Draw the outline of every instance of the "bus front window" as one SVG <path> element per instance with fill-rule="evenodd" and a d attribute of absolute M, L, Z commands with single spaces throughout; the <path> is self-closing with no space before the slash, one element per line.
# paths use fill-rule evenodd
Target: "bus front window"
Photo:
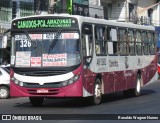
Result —
<path fill-rule="evenodd" d="M 40 34 L 41 33 L 33 34 L 34 33 L 26 34 L 24 33 L 14 34 L 12 38 L 12 42 L 13 46 L 12 51 L 12 64 L 16 67 L 62 67 L 67 67 L 76 65 L 80 64 L 81 59 L 80 58 L 80 50 L 79 33 L 77 32 L 61 32 L 58 37 L 56 37 L 56 33 L 52 32 L 54 33 L 48 32 L 50 33 L 46 33 Z"/>

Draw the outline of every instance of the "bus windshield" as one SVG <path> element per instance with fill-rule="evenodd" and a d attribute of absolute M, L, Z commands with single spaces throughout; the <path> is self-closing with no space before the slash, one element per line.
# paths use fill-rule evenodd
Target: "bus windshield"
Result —
<path fill-rule="evenodd" d="M 80 58 L 80 47 L 79 34 L 77 31 L 71 32 L 67 31 L 58 31 L 56 32 L 34 33 L 16 33 L 12 35 L 12 50 L 11 65 L 17 67 L 67 67 L 76 65 L 80 64 L 81 59 Z"/>

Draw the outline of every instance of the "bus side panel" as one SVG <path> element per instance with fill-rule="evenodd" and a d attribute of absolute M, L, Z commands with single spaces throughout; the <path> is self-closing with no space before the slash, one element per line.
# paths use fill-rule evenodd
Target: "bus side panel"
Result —
<path fill-rule="evenodd" d="M 114 78 L 115 86 L 115 91 L 121 91 L 126 89 L 126 80 L 124 74 L 124 72 L 122 71 L 118 72 L 115 72 L 115 77 L 114 75 L 115 80 Z"/>
<path fill-rule="evenodd" d="M 137 79 L 137 71 L 135 71 L 129 70 L 131 71 L 127 71 L 125 72 L 126 84 L 126 89 L 125 90 L 134 88 L 136 85 L 136 83 L 135 83 Z"/>
<path fill-rule="evenodd" d="M 114 72 L 107 72 L 109 73 L 105 73 L 105 77 L 106 75 L 105 79 L 106 79 L 104 83 L 104 93 L 110 93 L 115 91 L 115 89 L 114 84 L 115 86 L 114 79 Z"/>

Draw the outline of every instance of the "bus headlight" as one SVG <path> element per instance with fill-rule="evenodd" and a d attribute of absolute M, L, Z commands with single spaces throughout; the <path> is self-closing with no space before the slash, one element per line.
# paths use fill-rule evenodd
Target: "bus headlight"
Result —
<path fill-rule="evenodd" d="M 13 76 L 11 79 L 16 85 L 23 86 L 24 84 L 25 83 L 21 82 L 15 78 Z"/>
<path fill-rule="evenodd" d="M 68 82 L 66 80 L 64 83 L 63 81 L 63 86 L 67 86 Z"/>
<path fill-rule="evenodd" d="M 17 80 L 14 81 L 15 84 L 19 84 L 19 81 Z"/>
<path fill-rule="evenodd" d="M 19 82 L 19 86 L 23 86 L 23 82 Z"/>
<path fill-rule="evenodd" d="M 15 81 L 15 78 L 13 77 L 10 79 L 13 81 Z"/>
<path fill-rule="evenodd" d="M 75 75 L 73 79 L 73 81 L 77 81 L 78 80 L 80 75 Z"/>
<path fill-rule="evenodd" d="M 64 84 L 61 85 L 65 86 L 69 85 L 75 82 L 80 78 L 80 74 L 74 76 L 68 80 L 62 83 Z"/>
<path fill-rule="evenodd" d="M 71 80 L 68 80 L 68 84 L 72 84 L 74 82 L 73 79 L 69 79 Z"/>

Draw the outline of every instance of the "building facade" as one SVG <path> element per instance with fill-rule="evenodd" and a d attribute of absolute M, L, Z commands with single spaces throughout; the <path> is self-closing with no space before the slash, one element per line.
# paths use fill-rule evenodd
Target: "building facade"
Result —
<path fill-rule="evenodd" d="M 12 15 L 12 1 L 10 0 L 0 0 L 0 40 L 3 33 L 6 29 L 10 28 L 10 23 L 12 19 L 11 17 Z"/>
<path fill-rule="evenodd" d="M 10 24 L 12 19 L 12 1 L 10 0 L 0 0 L 0 47 L 2 46 L 2 41 L 1 43 L 2 37 L 2 36 L 5 30 L 10 28 Z M 5 56 L 8 56 L 6 50 L 7 49 L 2 49 L 0 48 L 0 64 L 1 64 L 3 59 L 4 59 Z"/>
<path fill-rule="evenodd" d="M 114 20 L 129 22 L 132 22 L 137 24 L 152 25 L 156 26 L 160 25 L 160 0 L 101 0 L 101 3 L 104 8 L 104 17 L 105 19 Z"/>
<path fill-rule="evenodd" d="M 160 2 L 159 4 L 160 0 L 139 0 L 138 5 L 138 16 L 142 18 L 144 20 L 143 24 L 144 23 L 151 25 L 158 26 L 160 25 Z"/>
<path fill-rule="evenodd" d="M 34 6 L 34 0 L 0 0 L 0 65 L 4 63 L 6 64 L 8 62 L 9 64 L 10 56 L 10 40 L 7 44 L 7 48 L 3 49 L 1 48 L 2 44 L 2 36 L 5 30 L 10 29 L 11 27 L 11 23 L 12 19 L 26 16 L 31 15 L 33 15 L 35 13 Z"/>

